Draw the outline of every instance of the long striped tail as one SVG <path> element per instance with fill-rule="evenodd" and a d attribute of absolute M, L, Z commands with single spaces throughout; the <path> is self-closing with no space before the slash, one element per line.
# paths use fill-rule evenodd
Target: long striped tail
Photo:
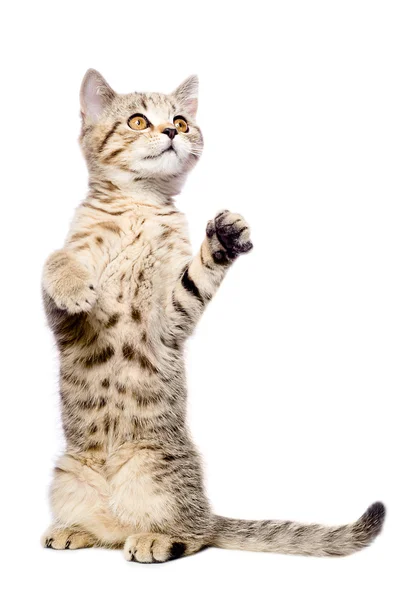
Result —
<path fill-rule="evenodd" d="M 216 534 L 212 545 L 220 548 L 305 555 L 316 556 L 343 556 L 351 554 L 369 545 L 377 536 L 380 532 L 385 518 L 385 506 L 380 502 L 375 502 L 367 510 L 356 522 L 347 525 L 331 527 L 315 524 L 304 524 L 296 522 L 271 520 L 265 521 L 256 521 L 233 519 L 216 516 Z"/>

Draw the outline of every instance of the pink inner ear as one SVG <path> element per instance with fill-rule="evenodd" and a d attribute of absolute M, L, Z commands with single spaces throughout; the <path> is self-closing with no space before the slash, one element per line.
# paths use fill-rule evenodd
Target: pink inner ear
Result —
<path fill-rule="evenodd" d="M 92 70 L 87 73 L 82 85 L 81 94 L 81 109 L 84 116 L 94 121 L 97 121 L 101 115 L 106 105 L 111 101 L 115 94 L 107 83 L 98 72 Z"/>
<path fill-rule="evenodd" d="M 98 119 L 101 114 L 104 107 L 104 99 L 101 93 L 101 88 L 100 84 L 97 79 L 93 77 L 88 80 L 83 91 L 82 100 L 82 111 L 85 115 L 94 119 Z"/>
<path fill-rule="evenodd" d="M 189 114 L 195 117 L 197 111 L 198 105 L 198 100 L 195 96 L 195 98 L 191 98 L 187 99 L 184 103 Z"/>

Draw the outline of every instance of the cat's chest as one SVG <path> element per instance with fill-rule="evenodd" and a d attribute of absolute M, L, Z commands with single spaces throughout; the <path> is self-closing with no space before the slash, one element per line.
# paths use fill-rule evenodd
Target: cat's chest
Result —
<path fill-rule="evenodd" d="M 98 308 L 103 310 L 107 313 L 139 311 L 144 313 L 162 305 L 166 300 L 171 288 L 174 286 L 183 267 L 190 258 L 191 252 L 185 223 L 168 220 L 164 218 L 145 218 L 141 216 L 130 219 L 128 225 L 124 225 L 124 234 L 110 250 L 111 259 L 100 277 Z"/>

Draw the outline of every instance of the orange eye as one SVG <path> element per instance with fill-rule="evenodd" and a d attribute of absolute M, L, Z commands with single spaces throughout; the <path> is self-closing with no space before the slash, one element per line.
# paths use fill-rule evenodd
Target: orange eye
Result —
<path fill-rule="evenodd" d="M 128 121 L 128 125 L 131 129 L 139 131 L 139 130 L 143 130 L 149 127 L 149 123 L 145 116 L 141 114 L 135 114 L 130 117 Z"/>
<path fill-rule="evenodd" d="M 188 124 L 184 118 L 180 116 L 178 116 L 174 118 L 174 124 L 176 128 L 179 133 L 186 133 L 190 130 Z"/>

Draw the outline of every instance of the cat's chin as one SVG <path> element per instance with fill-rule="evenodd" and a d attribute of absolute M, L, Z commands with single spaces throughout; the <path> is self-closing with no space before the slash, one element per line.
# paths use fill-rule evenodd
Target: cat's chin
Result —
<path fill-rule="evenodd" d="M 175 149 L 170 147 L 162 152 L 155 156 L 151 155 L 141 159 L 138 164 L 135 164 L 134 168 L 147 177 L 164 175 L 171 176 L 181 175 L 184 171 L 184 164 L 178 155 Z"/>

